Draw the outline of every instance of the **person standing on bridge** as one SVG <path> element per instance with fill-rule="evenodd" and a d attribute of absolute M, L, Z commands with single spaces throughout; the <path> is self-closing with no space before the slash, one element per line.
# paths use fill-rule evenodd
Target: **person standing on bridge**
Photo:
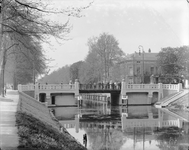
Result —
<path fill-rule="evenodd" d="M 70 80 L 69 82 L 70 90 L 72 87 L 72 80 Z"/>
<path fill-rule="evenodd" d="M 118 82 L 118 89 L 121 89 L 121 82 Z"/>
<path fill-rule="evenodd" d="M 109 83 L 110 89 L 110 90 L 113 89 L 112 86 L 112 81 L 111 79 Z"/>

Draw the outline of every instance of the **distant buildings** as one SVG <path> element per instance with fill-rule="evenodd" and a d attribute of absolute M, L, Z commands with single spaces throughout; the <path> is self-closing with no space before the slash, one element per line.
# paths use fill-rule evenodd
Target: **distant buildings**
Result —
<path fill-rule="evenodd" d="M 158 81 L 158 77 L 160 73 L 160 69 L 158 68 L 157 61 L 157 54 L 159 53 L 152 53 L 150 49 L 149 50 L 148 52 L 136 52 L 127 56 L 126 60 L 120 63 L 121 73 L 122 78 L 126 80 L 128 84 L 129 82 L 130 84 L 134 83 L 136 84 L 145 83 L 151 83 L 149 82 L 157 83 Z"/>

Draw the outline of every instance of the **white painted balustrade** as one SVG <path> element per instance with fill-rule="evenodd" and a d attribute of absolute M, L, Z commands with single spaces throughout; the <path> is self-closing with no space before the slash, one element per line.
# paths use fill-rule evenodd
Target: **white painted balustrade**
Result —
<path fill-rule="evenodd" d="M 75 84 L 70 84 L 72 85 L 68 84 L 38 84 L 38 89 L 41 90 L 63 90 L 70 89 L 68 90 L 72 89 L 75 89 Z"/>
<path fill-rule="evenodd" d="M 51 91 L 60 90 L 75 90 L 76 88 L 75 89 L 75 84 L 70 84 L 72 85 L 68 84 L 38 84 L 34 85 L 34 84 L 23 85 L 19 84 L 18 87 L 18 91 L 34 91 L 35 89 L 40 90 L 51 90 L 49 91 L 53 90 Z"/>
<path fill-rule="evenodd" d="M 126 84 L 125 90 L 126 89 L 159 89 L 159 88 L 158 84 Z"/>
<path fill-rule="evenodd" d="M 23 85 L 19 84 L 18 87 L 18 91 L 21 91 L 19 92 L 24 91 L 34 91 L 35 87 L 35 85 L 33 84 Z"/>
<path fill-rule="evenodd" d="M 176 90 L 180 87 L 177 87 L 180 85 L 176 84 L 162 84 L 162 88 L 165 89 L 172 90 Z"/>
<path fill-rule="evenodd" d="M 77 83 L 75 84 L 40 84 L 32 85 L 34 84 L 22 85 L 18 85 L 18 90 L 21 91 L 30 91 L 34 90 L 41 91 L 68 91 L 68 90 L 72 91 L 77 90 L 79 91 L 79 87 Z M 182 88 L 181 84 L 160 84 L 162 83 L 156 84 L 127 84 L 124 82 L 122 82 L 122 87 L 121 89 L 125 91 L 130 90 L 128 91 L 135 90 L 139 91 L 142 90 L 148 90 L 146 91 L 153 90 L 158 90 L 162 89 L 169 90 L 175 90 L 180 91 Z M 99 89 L 94 89 L 97 90 Z M 114 90 L 113 88 L 112 90 Z"/>

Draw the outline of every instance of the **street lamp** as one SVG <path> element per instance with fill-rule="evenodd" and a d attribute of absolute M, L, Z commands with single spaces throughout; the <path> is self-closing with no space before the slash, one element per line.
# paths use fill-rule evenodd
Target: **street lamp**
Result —
<path fill-rule="evenodd" d="M 142 52 L 142 58 L 143 62 L 142 69 L 143 67 L 142 72 L 142 82 L 144 85 L 144 53 L 143 46 L 141 45 L 138 46 L 139 50 L 139 55 L 141 55 L 141 50 Z"/>
<path fill-rule="evenodd" d="M 35 86 L 35 65 L 33 60 L 32 64 L 33 62 L 33 83 Z"/>

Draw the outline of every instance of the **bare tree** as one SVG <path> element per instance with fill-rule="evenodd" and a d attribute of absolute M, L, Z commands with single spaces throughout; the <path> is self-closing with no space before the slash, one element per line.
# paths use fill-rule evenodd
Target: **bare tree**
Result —
<path fill-rule="evenodd" d="M 34 42 L 38 41 L 41 42 L 48 42 L 48 37 L 51 36 L 64 40 L 67 34 L 70 33 L 71 26 L 69 24 L 69 20 L 64 23 L 57 23 L 45 18 L 45 16 L 52 14 L 64 14 L 69 16 L 73 16 L 80 17 L 80 11 L 88 7 L 73 8 L 69 8 L 62 10 L 55 10 L 49 9 L 47 4 L 46 4 L 41 1 L 36 2 L 31 0 L 22 1 L 24 0 L 1 0 L 0 23 L 0 85 L 2 94 L 4 86 L 4 73 L 6 61 L 7 51 L 8 50 L 16 46 L 20 49 L 20 52 L 24 54 L 23 50 L 27 49 L 31 51 L 30 54 L 34 53 L 33 54 L 35 57 L 36 49 L 29 47 L 32 45 L 27 45 L 27 40 Z M 34 57 L 28 57 L 33 61 L 35 61 Z M 5 39 L 9 39 L 10 43 Z"/>
<path fill-rule="evenodd" d="M 102 72 L 101 79 L 102 77 L 105 81 L 110 78 L 110 68 L 115 64 L 125 55 L 123 51 L 119 48 L 119 44 L 118 42 L 113 35 L 105 33 L 103 33 L 98 37 L 94 37 L 89 39 L 88 43 L 89 49 L 89 53 L 95 53 L 97 58 L 98 58 L 98 62 L 95 63 L 100 63 L 102 67 L 101 74 Z M 90 57 L 90 55 L 86 56 L 89 57 Z M 88 60 L 91 58 L 87 58 Z"/>

